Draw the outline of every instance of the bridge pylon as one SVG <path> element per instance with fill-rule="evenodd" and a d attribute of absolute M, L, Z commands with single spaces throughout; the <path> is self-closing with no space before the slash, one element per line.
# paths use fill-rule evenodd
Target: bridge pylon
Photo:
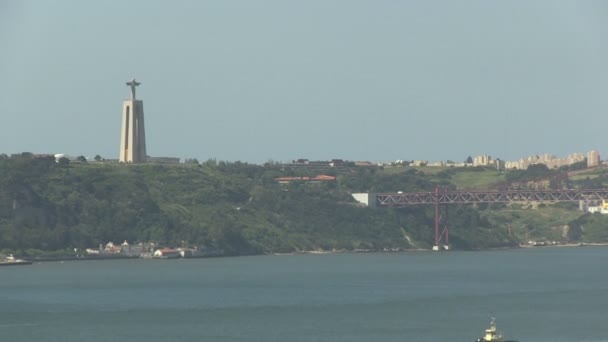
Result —
<path fill-rule="evenodd" d="M 437 186 L 435 189 L 435 199 L 434 203 L 435 207 L 435 239 L 433 249 L 434 251 L 449 250 L 449 237 L 448 214 L 448 208 L 447 204 L 442 205 L 440 201 L 440 191 L 443 193 L 447 192 L 446 188 L 441 189 Z"/>

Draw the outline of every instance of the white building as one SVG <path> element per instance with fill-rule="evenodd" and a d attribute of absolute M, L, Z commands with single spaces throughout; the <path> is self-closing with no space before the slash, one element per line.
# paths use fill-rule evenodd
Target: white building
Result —
<path fill-rule="evenodd" d="M 529 156 L 527 158 L 523 158 L 517 161 L 511 161 L 505 162 L 505 167 L 508 169 L 517 169 L 526 170 L 530 165 L 541 164 L 546 165 L 549 169 L 553 169 L 574 164 L 585 160 L 585 155 L 581 153 L 575 153 L 571 154 L 564 158 L 559 158 L 556 156 L 545 153 L 541 155 Z"/>
<path fill-rule="evenodd" d="M 592 150 L 587 153 L 587 168 L 596 167 L 600 165 L 600 156 L 599 152 L 595 150 Z"/>
<path fill-rule="evenodd" d="M 494 164 L 491 156 L 485 154 L 483 155 L 482 155 L 474 157 L 473 162 L 473 166 L 493 166 Z"/>
<path fill-rule="evenodd" d="M 181 256 L 180 251 L 179 251 L 175 249 L 163 248 L 165 249 L 159 249 L 154 252 L 153 256 L 156 258 L 178 258 Z"/>

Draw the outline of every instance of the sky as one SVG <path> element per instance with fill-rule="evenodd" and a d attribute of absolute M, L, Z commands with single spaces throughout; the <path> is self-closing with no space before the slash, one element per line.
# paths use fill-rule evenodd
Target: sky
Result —
<path fill-rule="evenodd" d="M 0 153 L 60 153 L 118 159 L 122 101 L 130 95 L 125 82 L 135 77 L 141 83 L 136 94 L 144 103 L 148 155 L 261 163 L 269 161 L 287 162 L 301 158 L 313 160 L 343 159 L 352 161 L 441 160 L 463 161 L 469 156 L 485 154 L 508 161 L 544 152 L 560 156 L 595 149 L 608 159 L 608 1 L 498 0 L 440 1 L 372 0 L 266 0 L 166 1 L 0 0 Z"/>

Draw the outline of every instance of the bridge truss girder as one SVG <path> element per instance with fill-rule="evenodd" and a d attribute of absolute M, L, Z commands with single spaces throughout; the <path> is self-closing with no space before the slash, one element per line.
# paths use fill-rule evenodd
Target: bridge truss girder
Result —
<path fill-rule="evenodd" d="M 397 207 L 425 204 L 459 204 L 492 203 L 527 202 L 568 202 L 587 201 L 608 200 L 608 189 L 600 189 L 582 190 L 579 189 L 575 190 L 514 190 L 492 191 L 447 191 L 443 190 L 432 192 L 387 193 L 380 193 L 376 194 L 376 202 L 378 206 Z"/>

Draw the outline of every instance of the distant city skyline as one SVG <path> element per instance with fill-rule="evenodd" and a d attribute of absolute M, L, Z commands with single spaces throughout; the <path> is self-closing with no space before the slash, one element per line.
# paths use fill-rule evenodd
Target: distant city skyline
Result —
<path fill-rule="evenodd" d="M 271 0 L 260 2 L 184 1 L 83 2 L 70 0 L 55 3 L 26 0 L 0 2 L 0 119 L 0 153 L 60 153 L 118 159 L 122 101 L 129 95 L 123 81 L 134 78 L 146 83 L 137 96 L 146 102 L 147 151 L 149 155 L 262 163 L 270 160 L 287 162 L 294 159 L 327 160 L 334 159 L 380 161 L 425 159 L 462 161 L 469 156 L 488 154 L 503 160 L 516 160 L 529 155 L 548 153 L 560 156 L 597 149 L 604 156 L 606 147 L 605 128 L 608 124 L 608 3 L 603 1 L 557 2 L 547 0 L 499 2 L 475 1 L 451 2 L 338 1 L 330 2 L 316 0 L 305 2 Z"/>

